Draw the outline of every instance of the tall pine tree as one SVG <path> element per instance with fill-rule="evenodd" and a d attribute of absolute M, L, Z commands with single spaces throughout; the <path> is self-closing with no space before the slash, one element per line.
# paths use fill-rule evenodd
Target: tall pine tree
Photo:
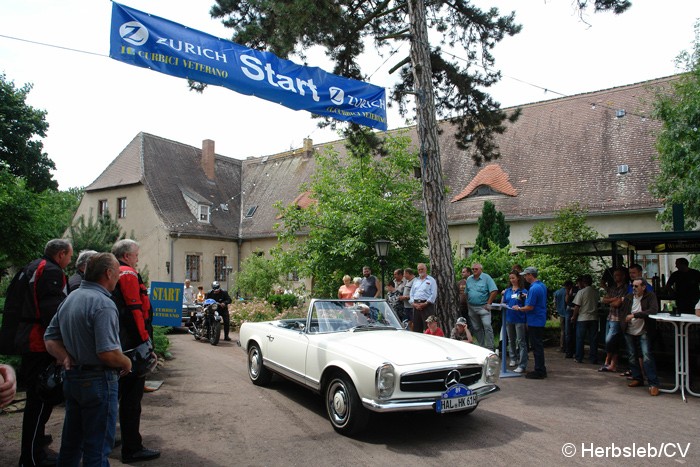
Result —
<path fill-rule="evenodd" d="M 439 288 L 437 310 L 443 324 L 451 328 L 457 315 L 457 292 L 453 277 L 452 251 L 447 223 L 444 186 L 438 142 L 437 117 L 445 118 L 456 126 L 456 145 L 462 149 L 475 149 L 471 152 L 476 164 L 499 157 L 499 149 L 493 141 L 493 136 L 505 132 L 505 121 L 517 119 L 518 111 L 507 115 L 484 90 L 500 80 L 491 51 L 505 36 L 520 32 L 513 13 L 502 17 L 496 7 L 484 11 L 468 0 L 435 1 L 413 0 L 352 0 L 320 1 L 305 0 L 269 1 L 216 0 L 210 15 L 222 19 L 224 25 L 234 29 L 233 40 L 250 47 L 270 51 L 283 58 L 295 53 L 305 60 L 305 51 L 315 46 L 321 46 L 335 65 L 333 72 L 342 76 L 363 80 L 367 77 L 359 62 L 367 44 L 372 40 L 378 54 L 398 52 L 401 40 L 410 42 L 409 56 L 395 59 L 392 70 L 400 70 L 400 80 L 393 90 L 392 96 L 404 116 L 415 111 L 419 137 L 424 209 L 432 274 L 436 279 Z M 597 11 L 624 12 L 631 4 L 629 0 L 575 0 L 575 7 L 581 10 L 591 6 Z M 449 51 L 454 49 L 466 51 L 466 66 Z M 429 40 L 428 31 L 440 44 L 434 47 Z"/>

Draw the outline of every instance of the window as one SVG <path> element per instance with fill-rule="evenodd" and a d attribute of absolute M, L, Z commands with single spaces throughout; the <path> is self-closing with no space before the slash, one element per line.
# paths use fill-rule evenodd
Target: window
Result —
<path fill-rule="evenodd" d="M 209 223 L 210 221 L 210 207 L 207 205 L 199 205 L 199 221 Z"/>
<path fill-rule="evenodd" d="M 126 216 L 126 198 L 124 197 L 122 198 L 118 198 L 117 201 L 117 211 L 118 209 L 117 217 L 121 219 L 125 218 Z"/>
<path fill-rule="evenodd" d="M 257 205 L 253 205 L 252 207 L 251 205 L 245 215 L 246 218 L 252 218 L 255 213 L 257 209 Z"/>
<path fill-rule="evenodd" d="M 493 189 L 493 188 L 487 185 L 479 185 L 468 197 L 490 196 L 498 195 L 502 194 Z"/>
<path fill-rule="evenodd" d="M 201 281 L 200 266 L 200 255 L 196 254 L 188 254 L 186 257 L 186 274 L 185 278 L 195 282 Z"/>
<path fill-rule="evenodd" d="M 462 259 L 469 258 L 473 253 L 474 248 L 470 246 L 465 245 L 461 245 L 462 257 Z"/>
<path fill-rule="evenodd" d="M 220 281 L 227 281 L 227 265 L 226 267 L 227 260 L 227 256 L 214 256 L 214 272 L 215 280 Z"/>
<path fill-rule="evenodd" d="M 108 214 L 108 202 L 105 198 L 104 200 L 99 200 L 98 203 L 98 216 L 102 217 L 103 216 L 107 214 Z"/>

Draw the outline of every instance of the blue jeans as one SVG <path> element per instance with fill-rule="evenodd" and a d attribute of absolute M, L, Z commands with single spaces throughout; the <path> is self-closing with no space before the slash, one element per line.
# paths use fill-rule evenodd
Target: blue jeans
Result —
<path fill-rule="evenodd" d="M 64 372 L 65 417 L 57 466 L 78 466 L 82 457 L 84 466 L 109 466 L 108 458 L 114 443 L 118 410 L 118 373 L 114 371 L 89 371 L 73 369 Z"/>
<path fill-rule="evenodd" d="M 543 340 L 545 327 L 528 326 L 528 334 L 529 336 L 534 358 L 534 372 L 546 376 L 547 372 L 545 364 L 545 360 Z"/>
<path fill-rule="evenodd" d="M 584 340 L 588 338 L 590 349 L 589 356 L 589 360 L 592 364 L 597 362 L 597 354 L 598 320 L 592 320 L 590 321 L 578 321 L 576 328 L 576 350 L 575 359 L 580 362 L 583 360 L 584 352 Z"/>
<path fill-rule="evenodd" d="M 643 378 L 639 364 L 639 350 L 642 356 L 644 368 L 649 386 L 659 386 L 659 381 L 656 372 L 655 361 L 651 352 L 651 343 L 647 333 L 645 332 L 638 336 L 633 336 L 625 333 L 625 337 L 629 359 L 629 364 L 633 379 L 643 382 Z"/>
<path fill-rule="evenodd" d="M 620 321 L 612 321 L 608 320 L 606 326 L 605 345 L 607 354 L 608 353 L 614 354 L 618 353 L 619 347 L 619 339 L 621 332 Z"/>
<path fill-rule="evenodd" d="M 494 349 L 494 336 L 491 321 L 491 312 L 485 309 L 483 305 L 476 305 L 468 304 L 469 316 L 472 326 L 473 333 L 480 346 L 493 351 Z"/>
<path fill-rule="evenodd" d="M 526 334 L 526 323 L 507 323 L 507 330 L 509 345 L 509 355 L 511 359 L 516 360 L 516 354 L 518 357 L 518 366 L 524 370 L 527 368 L 528 358 L 528 350 Z"/>

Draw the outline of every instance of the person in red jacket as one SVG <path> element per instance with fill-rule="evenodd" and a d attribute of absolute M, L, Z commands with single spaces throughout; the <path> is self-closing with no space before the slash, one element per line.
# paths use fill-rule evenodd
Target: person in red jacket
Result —
<path fill-rule="evenodd" d="M 43 256 L 31 262 L 24 269 L 24 278 L 20 279 L 23 289 L 23 304 L 15 342 L 21 353 L 20 380 L 24 382 L 27 389 L 26 404 L 23 417 L 20 466 L 55 465 L 56 457 L 49 457 L 44 448 L 52 442 L 52 437 L 45 434 L 45 426 L 52 412 L 53 406 L 42 401 L 38 393 L 39 378 L 41 374 L 54 360 L 47 351 L 43 339 L 43 335 L 49 323 L 55 314 L 59 305 L 67 295 L 67 278 L 62 270 L 70 263 L 73 252 L 72 243 L 63 239 L 53 239 L 46 244 Z"/>
<path fill-rule="evenodd" d="M 441 337 L 445 337 L 444 333 L 440 327 L 438 327 L 438 321 L 436 316 L 430 315 L 426 320 L 427 328 L 424 332 L 425 334 L 437 336 Z"/>
<path fill-rule="evenodd" d="M 126 353 L 152 338 L 152 322 L 151 308 L 147 289 L 136 269 L 140 247 L 133 239 L 123 239 L 114 244 L 111 251 L 120 263 L 120 277 L 112 296 L 119 310 L 120 320 L 120 339 L 123 352 Z M 123 464 L 154 459 L 160 456 L 160 451 L 144 448 L 140 431 L 141 404 L 144 391 L 145 377 L 131 373 L 119 379 L 119 415 L 122 447 L 121 451 Z"/>

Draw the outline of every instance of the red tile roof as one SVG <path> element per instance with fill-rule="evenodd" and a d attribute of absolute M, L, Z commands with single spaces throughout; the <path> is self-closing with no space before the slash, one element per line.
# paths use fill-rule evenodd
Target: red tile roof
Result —
<path fill-rule="evenodd" d="M 459 194 L 452 198 L 451 202 L 458 201 L 470 195 L 480 186 L 487 186 L 497 192 L 510 196 L 517 196 L 517 192 L 510 182 L 509 177 L 498 164 L 492 164 L 483 168 Z"/>
<path fill-rule="evenodd" d="M 310 191 L 305 191 L 297 196 L 292 203 L 295 204 L 300 208 L 303 209 L 317 202 L 316 200 L 310 197 L 311 193 Z"/>

